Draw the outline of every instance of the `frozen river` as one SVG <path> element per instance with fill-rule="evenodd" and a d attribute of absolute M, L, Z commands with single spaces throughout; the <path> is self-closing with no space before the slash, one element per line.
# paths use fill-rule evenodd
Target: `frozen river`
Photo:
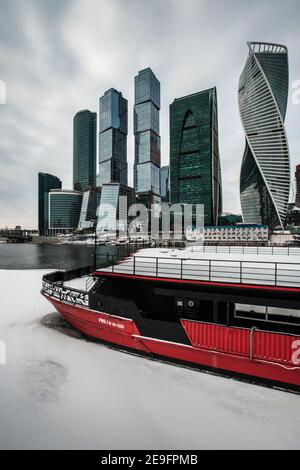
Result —
<path fill-rule="evenodd" d="M 72 338 L 42 325 L 40 320 L 54 309 L 39 293 L 43 271 L 2 271 L 0 275 L 1 294 L 0 339 L 6 343 L 7 364 L 0 367 L 0 449 L 61 448 L 96 449 L 191 449 L 242 448 L 299 449 L 300 409 L 300 396 L 243 383 L 149 360 L 110 349 L 100 344 Z"/>

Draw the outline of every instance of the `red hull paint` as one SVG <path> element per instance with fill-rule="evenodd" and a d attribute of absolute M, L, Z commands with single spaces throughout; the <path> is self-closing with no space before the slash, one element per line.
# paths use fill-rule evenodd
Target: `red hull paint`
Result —
<path fill-rule="evenodd" d="M 162 341 L 154 338 L 146 338 L 141 336 L 135 324 L 132 320 L 90 310 L 87 308 L 62 302 L 44 294 L 47 298 L 69 323 L 85 334 L 103 341 L 142 352 L 196 365 L 230 372 L 287 384 L 300 387 L 300 367 L 294 367 L 273 362 L 257 359 L 250 359 L 243 336 L 241 342 L 241 352 L 237 351 L 229 353 L 208 349 L 196 346 L 189 329 L 183 320 L 182 323 L 194 346 L 189 346 Z"/>

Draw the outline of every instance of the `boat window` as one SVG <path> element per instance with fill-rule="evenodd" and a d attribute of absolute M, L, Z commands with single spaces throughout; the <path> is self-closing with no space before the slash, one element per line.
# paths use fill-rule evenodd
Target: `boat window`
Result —
<path fill-rule="evenodd" d="M 300 310 L 292 309 L 279 308 L 247 304 L 235 304 L 235 318 L 241 319 L 245 319 L 269 322 L 287 324 L 300 324 Z"/>

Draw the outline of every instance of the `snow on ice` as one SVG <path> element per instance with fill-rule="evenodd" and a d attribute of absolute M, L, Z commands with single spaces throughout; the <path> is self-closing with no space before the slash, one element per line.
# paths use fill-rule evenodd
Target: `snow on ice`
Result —
<path fill-rule="evenodd" d="M 1 300 L 0 319 L 0 340 L 6 344 L 6 365 L 0 365 L 0 449 L 92 449 L 183 449 L 248 448 L 299 449 L 300 409 L 300 396 L 243 383 L 149 360 L 110 349 L 100 344 L 69 336 L 48 328 L 41 323 L 43 316 L 53 313 L 53 308 L 40 294 L 42 271 L 0 271 Z"/>

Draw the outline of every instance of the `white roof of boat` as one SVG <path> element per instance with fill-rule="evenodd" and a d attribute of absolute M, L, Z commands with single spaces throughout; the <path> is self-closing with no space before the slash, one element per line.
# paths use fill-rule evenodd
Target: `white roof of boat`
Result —
<path fill-rule="evenodd" d="M 112 266 L 106 268 L 98 269 L 97 272 L 174 279 L 178 279 L 194 281 L 204 281 L 264 285 L 300 288 L 300 250 L 294 254 L 272 254 L 269 248 L 265 253 L 250 253 L 247 249 L 245 253 L 240 252 L 220 253 L 203 252 L 202 248 L 188 248 L 183 250 L 177 249 L 150 248 L 142 250 Z"/>

